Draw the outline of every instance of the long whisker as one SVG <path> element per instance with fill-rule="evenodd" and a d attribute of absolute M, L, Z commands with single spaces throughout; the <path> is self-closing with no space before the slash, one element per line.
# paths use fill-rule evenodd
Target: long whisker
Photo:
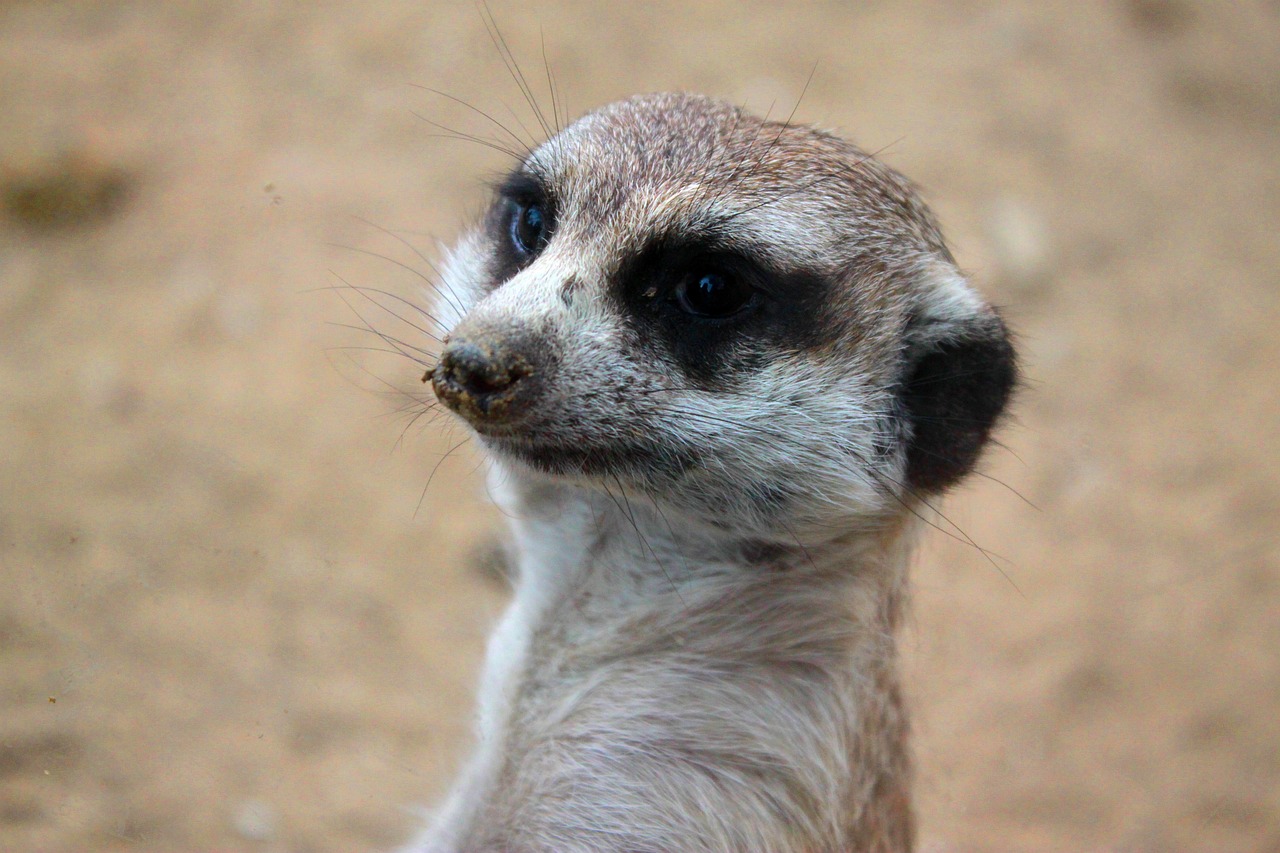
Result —
<path fill-rule="evenodd" d="M 537 102 L 532 90 L 498 25 L 495 17 L 486 2 L 481 2 L 482 18 L 491 39 L 510 75 L 525 98 L 528 105 L 536 118 L 546 137 L 552 136 L 553 132 Z"/>
<path fill-rule="evenodd" d="M 356 219 L 399 242 L 413 252 L 417 258 L 427 265 L 436 276 L 436 281 L 431 284 L 432 288 L 448 303 L 450 307 L 460 315 L 466 313 L 457 295 L 449 285 L 446 278 L 432 261 L 412 243 L 399 233 L 357 216 Z"/>
<path fill-rule="evenodd" d="M 464 439 L 451 447 L 440 459 L 433 468 L 422 491 L 413 516 L 416 519 L 423 503 L 432 481 L 442 465 L 454 452 L 470 441 L 470 435 L 467 435 Z"/>
<path fill-rule="evenodd" d="M 408 84 L 412 87 L 423 90 L 447 99 L 479 115 L 510 137 L 515 144 L 525 150 L 525 155 L 531 154 L 532 150 L 528 145 L 527 141 L 515 134 L 511 129 L 488 113 L 466 101 L 443 91 L 419 84 Z M 454 133 L 458 132 L 448 128 L 442 128 Z M 514 159 L 524 159 L 518 156 Z"/>
<path fill-rule="evenodd" d="M 501 153 L 518 162 L 524 160 L 527 155 L 509 147 L 494 139 L 467 133 L 444 125 L 416 111 L 411 111 L 412 116 L 442 132 L 435 134 L 430 134 L 431 137 L 471 142 Z M 521 147 L 527 150 L 528 146 L 522 143 Z"/>
<path fill-rule="evenodd" d="M 625 489 L 618 476 L 614 474 L 612 478 L 617 486 L 622 497 L 623 504 L 619 504 L 618 500 L 609 490 L 606 483 L 604 488 L 607 494 L 630 524 L 642 545 L 649 553 L 662 572 L 669 585 L 684 604 L 683 599 L 666 566 L 642 532 L 637 521 Z"/>
<path fill-rule="evenodd" d="M 563 129 L 563 119 L 558 98 L 557 89 L 550 63 L 547 56 L 545 34 L 540 26 L 539 31 L 541 55 L 543 60 L 549 94 L 551 101 L 553 126 L 556 135 Z"/>
<path fill-rule="evenodd" d="M 344 282 L 342 287 L 333 286 L 313 289 L 316 291 L 331 291 L 350 290 L 358 294 L 367 301 L 391 316 L 437 343 L 444 343 L 441 339 L 432 332 L 416 324 L 384 305 L 368 294 L 374 294 L 395 300 L 416 311 L 442 328 L 443 324 L 428 312 L 411 302 L 395 294 L 376 288 L 354 285 Z"/>
<path fill-rule="evenodd" d="M 338 243 L 330 243 L 326 245 L 365 255 L 393 264 L 409 272 L 424 282 L 433 289 L 438 289 L 437 283 L 421 271 L 397 259 L 369 250 Z M 443 330 L 447 327 L 440 321 L 418 306 L 414 305 L 401 297 L 395 297 L 431 319 Z"/>
<path fill-rule="evenodd" d="M 414 362 L 428 367 L 428 363 L 414 355 L 409 351 L 415 351 L 425 356 L 434 357 L 434 353 L 400 340 L 374 327 L 351 303 L 339 289 L 336 293 L 338 297 L 363 325 L 358 327 L 345 324 L 333 323 L 332 325 L 349 328 L 356 331 L 371 333 L 393 348 L 401 355 Z M 341 277 L 331 271 L 341 281 Z"/>

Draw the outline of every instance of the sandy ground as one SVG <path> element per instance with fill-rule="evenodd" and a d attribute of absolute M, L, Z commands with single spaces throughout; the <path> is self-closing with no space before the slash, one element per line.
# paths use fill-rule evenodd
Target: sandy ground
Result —
<path fill-rule="evenodd" d="M 482 117 L 420 85 L 461 98 L 515 128 L 535 125 L 471 3 L 3 3 L 0 8 L 0 850 L 157 850 L 336 851 L 386 849 L 408 837 L 466 752 L 480 647 L 507 594 L 473 557 L 499 523 L 484 497 L 475 453 L 461 445 L 461 432 L 410 421 L 392 387 L 423 393 L 411 364 L 341 347 L 367 343 L 339 325 L 361 322 L 328 287 L 345 281 L 415 297 L 423 264 L 399 236 L 431 257 L 484 202 L 484 184 L 507 160 L 480 145 L 442 139 L 419 115 L 475 135 L 496 134 Z M 934 532 L 920 557 L 908 651 L 925 850 L 1280 850 L 1280 403 L 1280 3 L 1112 2 L 1108 3 L 744 4 L 493 4 L 493 11 L 546 107 L 543 51 L 572 114 L 635 91 L 683 87 L 785 115 L 818 64 L 796 118 L 840 129 L 920 181 L 944 220 L 959 259 L 1019 330 L 1029 381 L 1003 443 L 945 513 L 997 559 Z"/>

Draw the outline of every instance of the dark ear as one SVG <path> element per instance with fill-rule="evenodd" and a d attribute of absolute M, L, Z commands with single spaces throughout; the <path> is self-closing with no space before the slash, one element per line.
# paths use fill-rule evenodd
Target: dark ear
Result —
<path fill-rule="evenodd" d="M 932 339 L 914 354 L 902 392 L 902 400 L 911 428 L 906 457 L 906 484 L 916 492 L 936 493 L 953 485 L 974 467 L 996 421 L 1004 410 L 1017 379 L 1016 358 L 1007 330 L 999 316 L 992 312 L 967 321 L 948 323 L 954 330 L 926 335 Z"/>

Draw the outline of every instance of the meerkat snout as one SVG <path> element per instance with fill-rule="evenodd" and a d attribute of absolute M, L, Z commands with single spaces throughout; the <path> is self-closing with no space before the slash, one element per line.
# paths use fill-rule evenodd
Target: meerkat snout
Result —
<path fill-rule="evenodd" d="M 526 336 L 510 331 L 487 331 L 471 337 L 454 336 L 443 351 L 438 364 L 431 374 L 433 390 L 440 401 L 480 430 L 509 426 L 517 422 L 536 394 L 535 357 Z"/>

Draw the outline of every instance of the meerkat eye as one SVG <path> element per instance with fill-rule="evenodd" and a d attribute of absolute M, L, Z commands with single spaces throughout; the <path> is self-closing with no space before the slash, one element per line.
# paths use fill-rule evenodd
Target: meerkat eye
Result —
<path fill-rule="evenodd" d="M 513 211 L 510 229 L 511 238 L 515 247 L 521 254 L 531 257 L 536 256 L 549 241 L 549 223 L 543 206 L 538 203 L 517 203 L 512 205 Z"/>
<path fill-rule="evenodd" d="M 676 295 L 679 305 L 685 312 L 700 317 L 718 319 L 730 317 L 747 307 L 754 297 L 754 291 L 746 282 L 735 276 L 713 271 L 697 271 L 683 278 L 676 287 Z"/>

